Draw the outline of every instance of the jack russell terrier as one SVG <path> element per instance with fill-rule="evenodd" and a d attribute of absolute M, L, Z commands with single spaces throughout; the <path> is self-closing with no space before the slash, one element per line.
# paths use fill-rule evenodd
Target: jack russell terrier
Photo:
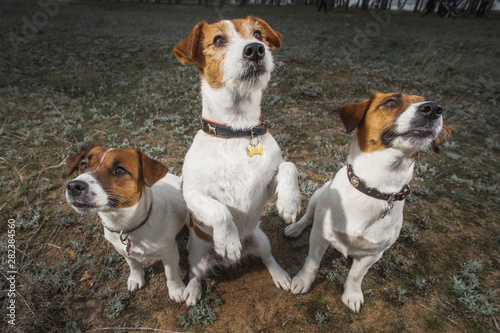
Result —
<path fill-rule="evenodd" d="M 78 213 L 85 214 L 98 213 L 104 228 L 104 236 L 125 259 L 131 269 L 128 281 L 128 290 L 132 292 L 146 286 L 144 271 L 140 262 L 146 259 L 163 260 L 170 298 L 177 302 L 183 302 L 185 286 L 179 274 L 179 255 L 175 237 L 188 221 L 188 213 L 180 190 L 181 178 L 167 173 L 168 167 L 136 150 L 112 149 L 101 147 L 90 147 L 67 159 L 68 176 L 77 171 L 79 176 L 66 185 L 66 200 Z"/>
<path fill-rule="evenodd" d="M 184 296 L 188 305 L 195 305 L 201 297 L 201 280 L 210 269 L 217 265 L 227 266 L 237 262 L 244 256 L 253 255 L 260 257 L 269 271 L 276 286 L 285 290 L 290 290 L 291 277 L 278 264 L 272 256 L 270 242 L 258 224 L 266 201 L 277 193 L 277 209 L 286 222 L 294 222 L 300 209 L 300 194 L 295 165 L 289 162 L 284 162 L 279 147 L 262 120 L 260 103 L 263 89 L 267 86 L 273 66 L 271 51 L 281 46 L 281 35 L 275 31 L 263 20 L 250 16 L 245 19 L 225 20 L 210 25 L 205 22 L 198 23 L 186 39 L 175 46 L 174 52 L 181 64 L 194 64 L 201 76 L 202 112 L 202 129 L 197 133 L 185 158 L 183 169 L 183 195 L 191 215 L 189 244 L 190 278 Z"/>
<path fill-rule="evenodd" d="M 342 302 L 355 312 L 359 312 L 364 300 L 361 287 L 362 280 L 367 271 L 398 238 L 403 220 L 403 209 L 404 201 L 410 191 L 408 183 L 412 177 L 415 160 L 420 151 L 430 146 L 438 153 L 440 145 L 450 134 L 448 127 L 443 124 L 441 106 L 434 102 L 427 101 L 422 97 L 395 93 L 387 94 L 375 93 L 369 100 L 340 106 L 337 110 L 348 134 L 357 128 L 347 160 L 347 165 L 340 170 L 333 179 L 315 192 L 311 198 L 304 216 L 296 223 L 288 226 L 285 230 L 285 236 L 297 238 L 307 226 L 313 223 L 310 239 L 309 253 L 302 269 L 293 279 L 291 289 L 294 294 L 307 293 L 315 279 L 322 257 L 330 244 L 345 256 L 353 256 L 353 263 L 345 282 Z"/>

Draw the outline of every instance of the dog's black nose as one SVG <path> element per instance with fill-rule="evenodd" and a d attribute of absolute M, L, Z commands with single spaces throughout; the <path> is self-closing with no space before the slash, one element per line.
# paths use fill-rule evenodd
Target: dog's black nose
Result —
<path fill-rule="evenodd" d="M 265 48 L 263 44 L 259 43 L 250 43 L 244 48 L 243 55 L 245 58 L 251 61 L 257 61 L 261 59 L 265 56 Z"/>
<path fill-rule="evenodd" d="M 73 197 L 76 197 L 80 195 L 80 194 L 88 189 L 88 184 L 84 182 L 76 180 L 75 180 L 68 183 L 66 188 L 68 193 Z"/>
<path fill-rule="evenodd" d="M 432 119 L 430 120 L 435 119 L 441 116 L 443 112 L 443 110 L 441 106 L 435 102 L 428 102 L 421 104 L 418 108 L 418 110 L 421 114 L 427 118 Z"/>

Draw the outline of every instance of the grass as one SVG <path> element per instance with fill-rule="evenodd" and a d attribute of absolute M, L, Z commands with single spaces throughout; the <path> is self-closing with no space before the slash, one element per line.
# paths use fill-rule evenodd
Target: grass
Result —
<path fill-rule="evenodd" d="M 217 317 L 215 312 L 212 307 L 213 304 L 218 305 L 222 305 L 222 300 L 215 290 L 215 282 L 211 281 L 207 286 L 206 291 L 206 295 L 199 302 L 199 303 L 192 307 L 186 315 L 178 315 L 177 319 L 180 325 L 185 329 L 186 329 L 192 326 L 207 326 L 211 324 L 216 321 Z"/>
<path fill-rule="evenodd" d="M 201 103 L 197 70 L 179 64 L 171 51 L 198 21 L 257 15 L 283 34 L 283 47 L 274 52 L 276 67 L 262 102 L 263 114 L 286 159 L 297 164 L 304 209 L 311 194 L 343 166 L 352 134 L 346 135 L 334 111 L 338 105 L 367 99 L 374 91 L 420 94 L 437 101 L 445 108 L 445 120 L 454 134 L 439 156 L 425 151 L 416 162 L 412 193 L 405 206 L 405 222 L 400 239 L 368 273 L 363 284 L 366 301 L 361 314 L 352 314 L 339 301 L 349 262 L 328 250 L 310 294 L 297 296 L 277 291 L 261 266 L 239 267 L 231 277 L 217 276 L 217 293 L 222 301 L 207 324 L 189 324 L 204 331 L 239 331 L 244 326 L 256 331 L 445 331 L 494 332 L 498 330 L 499 212 L 500 94 L 499 17 L 443 19 L 409 13 L 391 14 L 390 22 L 352 48 L 358 33 L 376 22 L 370 13 L 351 10 L 319 15 L 313 7 L 227 6 L 217 12 L 213 6 L 182 6 L 117 2 L 69 2 L 24 42 L 12 37 L 23 36 L 23 18 L 30 20 L 41 9 L 33 0 L 0 3 L 0 187 L 0 224 L 1 274 L 7 274 L 7 219 L 16 220 L 16 327 L 28 332 L 86 331 L 106 327 L 153 327 L 170 330 L 185 330 L 177 316 L 189 317 L 189 308 L 169 302 L 161 264 L 146 263 L 147 288 L 131 295 L 126 292 L 127 265 L 105 240 L 96 216 L 81 217 L 65 204 L 65 158 L 91 142 L 109 146 L 138 148 L 167 164 L 176 175 L 181 173 L 183 159 L 199 126 Z M 308 231 L 295 242 L 282 237 L 284 223 L 276 217 L 276 208 L 270 205 L 261 223 L 272 241 L 275 258 L 293 275 L 299 270 L 307 253 Z M 187 268 L 184 239 L 180 240 L 182 274 Z M 3 277 L 0 282 L 1 290 L 8 290 L 8 281 Z M 380 318 L 375 314 L 390 310 L 391 314 Z M 8 329 L 6 321 L 1 321 L 0 330 Z M 3 310 L 9 298 L 1 296 Z"/>

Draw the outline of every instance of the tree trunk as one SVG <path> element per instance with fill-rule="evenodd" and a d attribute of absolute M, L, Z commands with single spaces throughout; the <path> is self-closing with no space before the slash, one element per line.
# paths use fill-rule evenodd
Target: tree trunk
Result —
<path fill-rule="evenodd" d="M 492 7 L 494 3 L 494 0 L 490 0 L 490 1 L 486 8 L 485 13 L 487 14 L 491 12 Z"/>
<path fill-rule="evenodd" d="M 366 10 L 368 9 L 369 1 L 370 0 L 362 0 L 362 10 Z"/>

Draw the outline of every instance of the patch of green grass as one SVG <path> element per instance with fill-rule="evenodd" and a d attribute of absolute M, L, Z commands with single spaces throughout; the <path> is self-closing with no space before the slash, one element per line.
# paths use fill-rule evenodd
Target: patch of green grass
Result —
<path fill-rule="evenodd" d="M 216 282 L 212 281 L 207 284 L 206 295 L 195 305 L 190 309 L 187 315 L 178 315 L 177 319 L 180 325 L 186 329 L 192 326 L 208 326 L 215 322 L 217 316 L 215 312 L 212 307 L 214 305 L 220 306 L 222 304 L 222 300 L 215 290 L 215 283 Z"/>
<path fill-rule="evenodd" d="M 300 189 L 303 195 L 307 197 L 309 197 L 319 188 L 317 183 L 315 183 L 310 181 L 306 184 L 307 183 L 304 183 L 300 185 Z"/>
<path fill-rule="evenodd" d="M 413 243 L 417 242 L 419 239 L 418 233 L 416 228 L 412 228 L 412 225 L 408 223 L 404 222 L 400 233 L 400 238 L 404 241 L 410 244 Z"/>
<path fill-rule="evenodd" d="M 478 275 L 483 269 L 481 262 L 471 260 L 462 264 L 461 264 L 459 273 L 452 276 L 450 280 L 450 285 L 453 293 L 456 297 L 461 307 L 467 312 L 478 318 L 488 316 L 492 316 L 498 313 L 498 308 L 496 304 L 498 300 L 498 291 L 493 289 L 484 290 L 480 284 Z"/>
<path fill-rule="evenodd" d="M 329 318 L 327 314 L 317 311 L 315 314 L 315 318 L 317 325 L 322 329 L 325 324 L 325 323 L 329 321 Z"/>
<path fill-rule="evenodd" d="M 131 297 L 130 293 L 123 292 L 119 292 L 114 295 L 108 303 L 107 306 L 107 317 L 109 318 L 113 318 L 118 317 L 121 313 L 126 307 Z"/>
<path fill-rule="evenodd" d="M 403 265 L 403 264 L 402 260 L 398 258 L 391 255 L 391 251 L 385 251 L 381 259 L 373 266 L 375 266 L 379 269 L 381 274 L 383 278 L 391 277 L 398 268 Z"/>

